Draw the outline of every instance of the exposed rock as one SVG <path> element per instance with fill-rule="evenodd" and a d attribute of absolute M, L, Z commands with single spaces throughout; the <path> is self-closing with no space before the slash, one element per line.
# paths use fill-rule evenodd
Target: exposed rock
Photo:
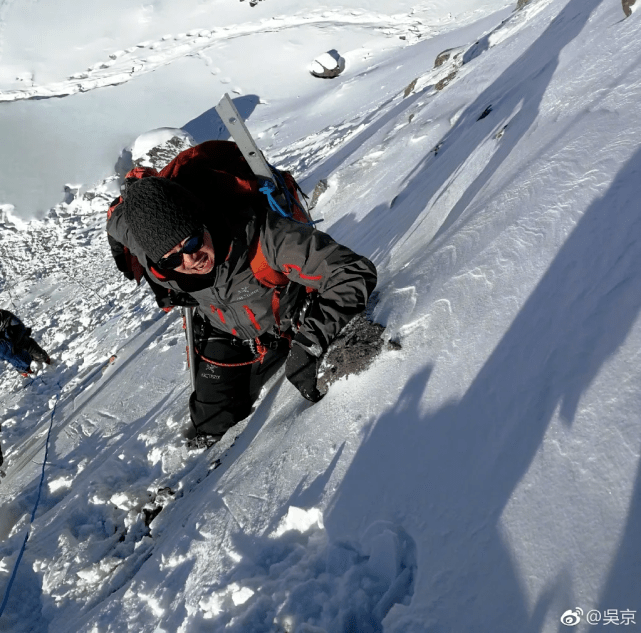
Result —
<path fill-rule="evenodd" d="M 434 68 L 441 68 L 441 72 L 436 75 L 441 78 L 435 83 L 435 89 L 439 91 L 446 87 L 456 76 L 458 69 L 463 64 L 463 54 L 464 50 L 461 46 L 457 48 L 447 49 L 441 52 L 436 58 L 434 64 Z"/>
<path fill-rule="evenodd" d="M 146 151 L 141 155 L 132 157 L 134 166 L 153 167 L 159 171 L 178 155 L 180 152 L 193 146 L 193 140 L 185 136 L 179 136 L 175 135 Z"/>
<path fill-rule="evenodd" d="M 447 49 L 439 54 L 435 59 L 434 68 L 440 67 L 447 61 L 450 59 L 453 49 Z"/>
<path fill-rule="evenodd" d="M 168 503 L 174 499 L 176 494 L 170 487 L 165 487 L 158 490 L 154 498 L 143 507 L 142 512 L 144 524 L 148 529 L 155 518 L 156 518 Z"/>
<path fill-rule="evenodd" d="M 415 78 L 406 88 L 403 95 L 403 98 L 405 98 L 411 94 L 417 84 L 418 78 Z"/>
<path fill-rule="evenodd" d="M 321 179 L 317 184 L 312 193 L 311 199 L 309 205 L 310 212 L 316 205 L 318 200 L 322 194 L 328 189 L 328 185 L 327 180 Z"/>
<path fill-rule="evenodd" d="M 632 14 L 633 10 L 632 8 L 635 4 L 637 0 L 622 0 L 622 7 L 626 17 L 628 17 Z"/>
<path fill-rule="evenodd" d="M 532 1 L 530 0 L 518 0 L 516 9 L 517 11 L 523 8 Z"/>
<path fill-rule="evenodd" d="M 434 64 L 434 68 L 438 68 L 443 66 L 450 62 L 447 65 L 457 68 L 462 65 L 462 56 L 465 51 L 465 47 L 457 47 L 455 48 L 447 49 L 441 52 L 436 58 Z"/>
<path fill-rule="evenodd" d="M 491 105 L 487 106 L 485 110 L 481 113 L 477 119 L 477 121 L 479 121 L 487 117 L 492 111 L 492 105 L 490 104 Z"/>
<path fill-rule="evenodd" d="M 193 147 L 196 143 L 190 134 L 179 128 L 158 128 L 144 133 L 135 139 L 132 145 L 123 149 L 115 165 L 115 169 L 121 189 L 124 185 L 124 176 L 135 167 L 150 167 L 160 171 L 183 150 Z"/>
<path fill-rule="evenodd" d="M 500 140 L 503 136 L 508 127 L 508 125 L 505 125 L 498 131 L 494 137 L 495 140 Z"/>
<path fill-rule="evenodd" d="M 334 78 L 343 72 L 345 68 L 345 60 L 334 48 L 316 58 L 312 63 L 309 69 L 311 74 L 316 77 L 323 78 Z"/>
<path fill-rule="evenodd" d="M 455 70 L 448 75 L 444 78 L 435 84 L 435 89 L 439 91 L 446 87 L 456 76 L 457 75 L 457 71 Z"/>

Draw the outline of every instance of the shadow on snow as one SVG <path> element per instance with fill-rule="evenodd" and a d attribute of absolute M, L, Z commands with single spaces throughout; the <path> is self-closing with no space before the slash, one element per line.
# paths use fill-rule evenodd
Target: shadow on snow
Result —
<path fill-rule="evenodd" d="M 573 425 L 580 400 L 601 369 L 625 341 L 641 310 L 641 222 L 636 203 L 641 195 L 641 149 L 621 170 L 606 194 L 589 207 L 508 330 L 460 401 L 451 403 L 435 413 L 421 414 L 425 396 L 429 398 L 429 366 L 408 381 L 396 405 L 379 419 L 355 457 L 325 519 L 329 537 L 341 537 L 379 519 L 394 521 L 399 516 L 411 521 L 413 507 L 419 517 L 428 516 L 428 526 L 415 526 L 425 537 L 418 545 L 419 594 L 427 596 L 430 625 L 425 631 L 473 630 L 481 623 L 500 623 L 505 631 L 539 632 L 549 610 L 569 608 L 563 598 L 573 596 L 569 570 L 548 584 L 531 613 L 516 569 L 498 526 L 503 509 L 537 453 L 556 410 L 567 425 Z M 604 593 L 603 608 L 635 608 L 636 586 L 631 581 L 639 571 L 641 551 L 638 541 L 641 518 L 638 479 L 625 532 Z"/>

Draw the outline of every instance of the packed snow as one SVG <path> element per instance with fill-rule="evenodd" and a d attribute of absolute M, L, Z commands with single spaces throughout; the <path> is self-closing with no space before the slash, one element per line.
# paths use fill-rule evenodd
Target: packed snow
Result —
<path fill-rule="evenodd" d="M 48 4 L 13 0 L 0 5 L 0 128 L 4 142 L 0 168 L 0 306 L 18 314 L 55 361 L 27 380 L 3 363 L 0 390 L 4 479 L 0 479 L 0 630 L 15 633 L 205 633 L 327 633 L 582 632 L 609 625 L 641 627 L 641 368 L 641 113 L 641 44 L 638 2 L 607 0 L 344 1 L 338 6 L 288 0 L 162 0 L 138 6 L 119 0 L 100 7 L 73 0 Z M 335 382 L 322 402 L 310 405 L 279 373 L 265 389 L 252 415 L 209 451 L 188 452 L 180 433 L 188 423 L 189 380 L 181 315 L 159 311 L 147 287 L 122 278 L 110 256 L 105 233 L 106 210 L 132 164 L 152 164 L 191 144 L 229 136 L 212 107 L 228 92 L 270 161 L 293 172 L 306 193 L 318 192 L 312 214 L 333 237 L 373 260 L 380 272 L 373 318 L 385 326 L 383 351 L 367 371 Z M 332 80 L 313 77 L 309 66 L 332 50 L 346 62 L 343 72 Z"/>

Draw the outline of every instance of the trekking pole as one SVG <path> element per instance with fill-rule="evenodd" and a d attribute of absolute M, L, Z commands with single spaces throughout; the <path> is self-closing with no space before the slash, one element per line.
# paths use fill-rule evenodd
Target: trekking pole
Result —
<path fill-rule="evenodd" d="M 190 379 L 192 391 L 195 391 L 196 387 L 196 374 L 195 351 L 193 329 L 193 308 L 189 307 L 186 307 L 182 309 L 183 311 L 183 316 L 185 320 L 185 326 L 187 342 L 187 362 L 190 373 Z"/>

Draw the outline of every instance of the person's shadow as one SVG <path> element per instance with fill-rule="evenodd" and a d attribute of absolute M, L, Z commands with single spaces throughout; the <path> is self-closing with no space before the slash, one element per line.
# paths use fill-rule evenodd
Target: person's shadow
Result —
<path fill-rule="evenodd" d="M 217 113 L 214 107 L 206 111 L 182 126 L 182 129 L 193 137 L 197 144 L 210 140 L 229 140 L 230 136 L 227 128 Z M 246 95 L 235 98 L 233 102 L 237 109 L 243 120 L 247 120 L 260 102 L 260 97 L 253 95 Z"/>
<path fill-rule="evenodd" d="M 527 597 L 501 522 L 506 505 L 525 476 L 556 413 L 569 429 L 573 425 L 581 398 L 627 338 L 641 311 L 641 221 L 637 202 L 641 197 L 641 148 L 620 171 L 607 193 L 588 208 L 541 280 L 462 398 L 425 414 L 430 398 L 429 378 L 434 368 L 426 366 L 406 383 L 396 403 L 377 420 L 353 460 L 324 520 L 331 539 L 348 539 L 379 519 L 399 522 L 417 542 L 418 572 L 415 596 L 421 596 L 411 617 L 423 616 L 426 632 L 485 630 L 539 632 L 549 613 L 559 616 L 577 600 L 569 568 L 549 576 L 533 607 Z M 641 551 L 638 535 L 641 524 L 639 484 L 637 480 L 626 530 L 603 594 L 603 608 L 635 609 L 639 586 Z M 578 537 L 589 549 L 593 531 L 576 524 Z M 545 507 L 539 509 L 542 526 L 548 520 Z"/>

